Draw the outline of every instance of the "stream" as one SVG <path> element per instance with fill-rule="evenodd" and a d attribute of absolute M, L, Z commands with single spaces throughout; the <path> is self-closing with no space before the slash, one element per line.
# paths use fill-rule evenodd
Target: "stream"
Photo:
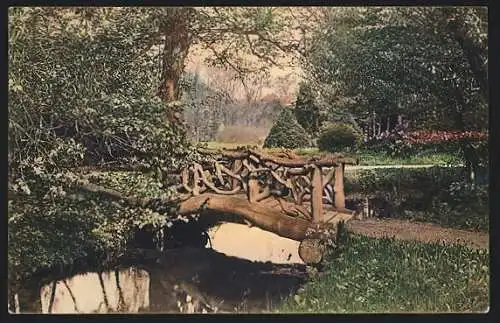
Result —
<path fill-rule="evenodd" d="M 284 298 L 294 293 L 307 279 L 305 266 L 301 264 L 297 252 L 297 242 L 254 227 L 250 228 L 243 224 L 227 223 L 210 230 L 210 241 L 205 248 L 185 246 L 161 251 L 157 250 L 136 248 L 129 251 L 120 261 L 120 265 L 105 272 L 86 271 L 49 282 L 43 286 L 20 291 L 11 298 L 9 304 L 10 312 L 31 313 L 136 313 L 140 312 L 161 313 L 254 313 L 271 312 L 278 307 Z"/>

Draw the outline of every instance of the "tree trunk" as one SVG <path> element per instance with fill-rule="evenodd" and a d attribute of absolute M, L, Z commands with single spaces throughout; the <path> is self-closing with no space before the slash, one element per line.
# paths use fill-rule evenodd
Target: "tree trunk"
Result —
<path fill-rule="evenodd" d="M 447 25 L 448 30 L 458 43 L 470 65 L 470 66 L 475 78 L 480 85 L 481 93 L 487 102 L 489 98 L 488 67 L 486 62 L 488 55 L 488 49 L 480 44 L 476 44 L 471 37 L 467 36 L 466 23 L 461 15 L 457 13 L 455 8 L 447 8 L 442 10 L 448 20 L 452 15 L 453 17 Z"/>
<path fill-rule="evenodd" d="M 462 140 L 460 144 L 465 162 L 466 170 L 468 176 L 467 180 L 473 184 L 474 180 L 474 174 L 476 174 L 478 170 L 479 164 L 479 159 L 475 148 L 471 144 L 464 140 Z M 463 132 L 467 130 L 466 125 L 464 121 L 462 110 L 468 108 L 467 104 L 466 104 L 462 93 L 456 88 L 454 94 L 457 100 L 463 107 L 463 109 L 455 109 L 455 122 L 459 130 Z"/>
<path fill-rule="evenodd" d="M 464 155 L 465 162 L 467 174 L 468 174 L 468 180 L 472 183 L 470 184 L 474 184 L 475 180 L 475 174 L 477 174 L 479 166 L 479 160 L 477 156 L 477 154 L 474 148 L 469 143 L 465 142 L 461 144 Z"/>
<path fill-rule="evenodd" d="M 375 111 L 373 111 L 372 118 L 372 136 L 375 137 L 376 135 L 376 115 Z"/>
<path fill-rule="evenodd" d="M 228 213 L 241 216 L 245 219 L 261 229 L 272 232 L 280 236 L 294 240 L 301 241 L 307 238 L 324 238 L 322 229 L 332 227 L 340 220 L 345 220 L 344 217 L 338 217 L 339 220 L 335 220 L 328 223 L 313 223 L 305 219 L 298 217 L 293 217 L 285 215 L 280 208 L 271 208 L 260 203 L 250 203 L 247 198 L 235 196 L 223 196 L 210 193 L 206 193 L 191 198 L 180 203 L 177 212 L 180 214 L 191 214 L 198 213 L 203 210 L 211 210 L 223 213 Z M 343 210 L 340 212 L 349 212 Z M 349 217 L 352 215 L 346 213 Z M 281 203 L 287 204 L 285 201 Z"/>
<path fill-rule="evenodd" d="M 157 94 L 164 102 L 171 102 L 179 100 L 181 95 L 179 88 L 179 81 L 185 67 L 185 60 L 188 54 L 191 43 L 191 38 L 189 30 L 189 26 L 191 13 L 192 8 L 175 7 L 177 8 L 169 8 L 169 16 L 160 27 L 160 31 L 164 36 L 164 44 L 162 56 L 161 79 Z M 177 124 L 182 124 L 182 113 L 170 108 L 167 112 L 167 119 L 170 123 Z"/>
<path fill-rule="evenodd" d="M 273 210 L 258 203 L 250 203 L 247 199 L 234 196 L 223 196 L 207 193 L 189 199 L 180 203 L 178 210 L 179 214 L 191 214 L 199 212 L 203 209 L 215 210 L 216 211 L 240 215 L 257 226 L 265 230 L 270 231 L 284 237 L 299 241 L 306 239 L 306 231 L 311 227 L 311 223 L 304 219 L 285 216 L 279 209 Z"/>
<path fill-rule="evenodd" d="M 162 58 L 162 64 L 161 79 L 158 94 L 165 102 L 169 102 L 178 100 L 180 95 L 179 90 L 179 80 L 185 66 L 185 62 L 191 43 L 191 38 L 189 34 L 189 23 L 191 12 L 191 8 L 170 8 L 170 16 L 163 24 L 160 28 L 165 37 Z"/>

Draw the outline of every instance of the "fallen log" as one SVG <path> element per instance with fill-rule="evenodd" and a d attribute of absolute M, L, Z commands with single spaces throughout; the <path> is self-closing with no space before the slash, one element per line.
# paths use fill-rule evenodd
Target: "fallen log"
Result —
<path fill-rule="evenodd" d="M 297 241 L 301 241 L 307 238 L 320 238 L 322 229 L 326 226 L 330 227 L 339 222 L 332 219 L 326 223 L 312 223 L 306 219 L 299 217 L 292 217 L 287 215 L 279 208 L 274 208 L 256 203 L 251 203 L 243 196 L 222 196 L 211 193 L 206 193 L 190 197 L 184 196 L 183 198 L 175 200 L 166 200 L 147 198 L 139 198 L 127 196 L 118 191 L 93 184 L 80 185 L 80 188 L 87 191 L 100 194 L 134 207 L 151 208 L 158 212 L 167 211 L 165 205 L 171 206 L 176 205 L 175 210 L 177 214 L 185 215 L 198 213 L 206 209 L 221 212 L 239 215 L 253 224 L 261 228 L 272 232 L 283 237 L 289 238 Z M 352 211 L 346 209 L 336 211 L 342 213 L 351 213 Z M 339 216 L 339 219 L 345 220 L 346 217 Z M 163 206 L 158 209 L 154 206 Z"/>

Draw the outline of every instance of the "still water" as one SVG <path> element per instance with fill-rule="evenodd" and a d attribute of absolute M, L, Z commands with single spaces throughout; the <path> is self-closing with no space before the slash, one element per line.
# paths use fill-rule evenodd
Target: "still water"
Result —
<path fill-rule="evenodd" d="M 206 248 L 198 248 L 186 247 L 161 251 L 140 249 L 131 250 L 120 266 L 101 273 L 90 271 L 80 273 L 50 282 L 38 288 L 18 294 L 18 303 L 25 303 L 11 308 L 11 312 L 15 312 L 15 307 L 22 313 L 30 312 L 47 313 L 136 313 L 140 312 L 177 313 L 269 312 L 278 306 L 284 297 L 294 293 L 307 278 L 305 268 L 297 254 L 297 242 L 279 237 L 269 232 L 239 224 L 229 224 L 224 226 L 215 228 L 210 232 L 211 242 Z"/>

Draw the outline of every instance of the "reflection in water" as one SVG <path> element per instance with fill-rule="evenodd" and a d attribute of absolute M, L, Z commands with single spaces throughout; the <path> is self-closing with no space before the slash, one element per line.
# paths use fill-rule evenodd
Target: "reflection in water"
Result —
<path fill-rule="evenodd" d="M 305 267 L 297 253 L 298 242 L 280 237 L 274 234 L 255 227 L 249 228 L 246 224 L 230 223 L 214 225 L 219 216 L 213 219 L 209 216 L 204 217 L 210 240 L 206 248 L 184 241 L 187 237 L 196 242 L 199 234 L 196 227 L 178 226 L 173 236 L 184 239 L 181 248 L 175 244 L 176 248 L 163 251 L 144 249 L 139 244 L 120 260 L 120 267 L 101 272 L 90 269 L 56 277 L 56 273 L 49 272 L 40 275 L 45 283 L 40 289 L 40 280 L 35 279 L 23 288 L 15 287 L 21 306 L 16 305 L 15 297 L 11 297 L 9 308 L 13 312 L 20 307 L 21 312 L 63 313 L 160 312 L 254 312 L 271 311 L 285 297 L 296 290 L 305 279 Z"/>
<path fill-rule="evenodd" d="M 156 312 L 256 312 L 271 311 L 285 297 L 296 290 L 306 279 L 305 266 L 295 264 L 275 264 L 250 261 L 234 257 L 229 257 L 210 249 L 196 248 L 179 248 L 162 252 L 158 251 L 139 249 L 134 250 L 124 257 L 122 263 L 126 268 L 101 273 L 93 272 L 77 275 L 45 285 L 38 291 L 41 302 L 41 313 L 65 313 Z"/>
<path fill-rule="evenodd" d="M 278 236 L 277 234 L 259 228 L 254 226 L 250 228 L 248 225 L 236 223 L 224 223 L 211 227 L 208 231 L 212 247 L 217 251 L 227 255 L 241 258 L 253 261 L 265 262 L 269 261 L 278 264 L 304 264 L 298 253 L 300 242 L 290 239 Z"/>
<path fill-rule="evenodd" d="M 102 273 L 92 272 L 78 275 L 46 285 L 41 288 L 41 301 L 42 313 L 97 313 L 120 312 L 137 312 L 141 309 L 149 308 L 149 289 L 150 279 L 147 271 L 132 267 L 127 269 L 106 272 Z"/>

